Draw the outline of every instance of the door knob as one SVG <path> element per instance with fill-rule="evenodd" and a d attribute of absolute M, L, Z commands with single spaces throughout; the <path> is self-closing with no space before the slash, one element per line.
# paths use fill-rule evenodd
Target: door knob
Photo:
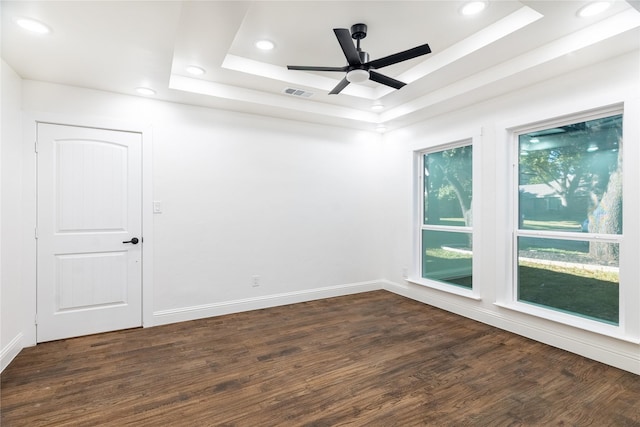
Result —
<path fill-rule="evenodd" d="M 139 243 L 139 239 L 135 237 L 133 238 L 132 239 L 128 241 L 124 241 L 122 242 L 123 244 L 128 243 L 134 244 L 134 245 L 138 243 Z"/>

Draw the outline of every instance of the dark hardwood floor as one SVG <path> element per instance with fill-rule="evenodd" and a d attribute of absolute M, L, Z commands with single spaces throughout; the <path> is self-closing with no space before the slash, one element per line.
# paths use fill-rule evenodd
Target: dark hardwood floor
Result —
<path fill-rule="evenodd" d="M 557 426 L 640 426 L 640 377 L 384 291 L 379 291 L 145 329 L 136 329 L 46 343 L 24 350 L 1 375 L 1 426 L 251 426 Z"/>

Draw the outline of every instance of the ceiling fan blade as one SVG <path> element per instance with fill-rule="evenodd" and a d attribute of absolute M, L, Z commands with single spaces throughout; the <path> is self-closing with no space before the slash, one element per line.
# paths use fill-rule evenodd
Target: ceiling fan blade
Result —
<path fill-rule="evenodd" d="M 432 52 L 428 44 L 425 44 L 420 46 L 401 52 L 394 54 L 378 59 L 365 63 L 364 65 L 372 68 L 377 69 L 391 65 L 400 62 L 415 58 Z"/>
<path fill-rule="evenodd" d="M 356 48 L 353 43 L 350 30 L 341 28 L 335 28 L 334 32 L 342 49 L 345 56 L 349 65 L 353 66 L 362 64 L 361 63 L 360 57 Z"/>
<path fill-rule="evenodd" d="M 406 85 L 406 83 L 400 81 L 381 74 L 373 70 L 369 70 L 369 79 L 375 82 L 391 87 L 395 89 L 399 89 Z"/>
<path fill-rule="evenodd" d="M 338 72 L 338 71 L 342 72 L 347 71 L 348 67 L 334 67 L 312 66 L 299 66 L 287 65 L 287 69 L 292 70 L 315 71 L 334 71 Z"/>
<path fill-rule="evenodd" d="M 344 77 L 340 82 L 329 94 L 339 94 L 345 87 L 349 85 L 350 82 Z"/>

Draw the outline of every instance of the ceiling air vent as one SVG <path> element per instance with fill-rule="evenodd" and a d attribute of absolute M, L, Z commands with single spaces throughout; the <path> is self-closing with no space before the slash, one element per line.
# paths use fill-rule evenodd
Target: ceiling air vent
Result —
<path fill-rule="evenodd" d="M 289 88 L 284 88 L 283 93 L 293 96 L 308 98 L 312 96 L 314 94 L 311 92 L 305 91 L 301 89 Z"/>

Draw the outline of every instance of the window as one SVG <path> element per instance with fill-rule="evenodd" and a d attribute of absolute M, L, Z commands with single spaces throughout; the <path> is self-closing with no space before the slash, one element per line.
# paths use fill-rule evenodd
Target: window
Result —
<path fill-rule="evenodd" d="M 623 199 L 622 184 L 622 135 L 623 115 L 610 113 L 604 116 L 593 116 L 586 120 L 526 130 L 517 133 L 517 216 L 514 243 L 517 253 L 515 261 L 515 299 L 519 302 L 612 325 L 620 324 L 620 306 L 619 256 L 623 230 L 622 217 Z"/>
<path fill-rule="evenodd" d="M 423 175 L 420 194 L 421 205 L 419 245 L 420 253 L 419 270 L 422 278 L 468 289 L 472 289 L 472 146 L 469 140 L 461 144 L 453 144 L 450 148 L 420 152 L 419 169 Z"/>

